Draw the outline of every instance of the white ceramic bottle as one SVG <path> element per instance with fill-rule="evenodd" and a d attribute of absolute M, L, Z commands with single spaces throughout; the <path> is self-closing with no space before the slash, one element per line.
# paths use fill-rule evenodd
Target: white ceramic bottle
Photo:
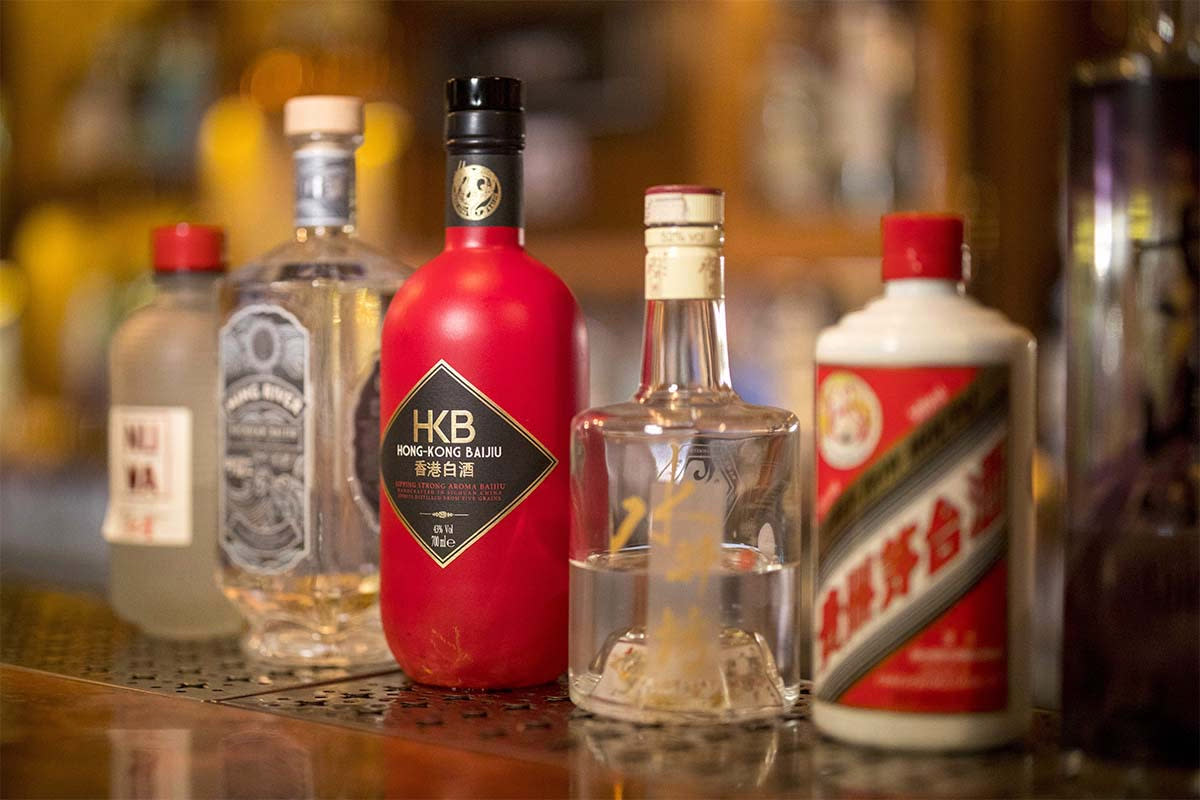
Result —
<path fill-rule="evenodd" d="M 216 489 L 216 410 L 212 390 L 216 369 L 216 300 L 214 283 L 223 273 L 223 236 L 220 228 L 181 224 L 155 229 L 153 239 L 156 295 L 153 301 L 126 320 L 114 336 L 110 354 L 111 407 L 109 421 L 110 502 L 102 531 L 110 546 L 110 601 L 118 615 L 152 635 L 174 638 L 195 638 L 236 633 L 241 619 L 217 586 Z"/>
<path fill-rule="evenodd" d="M 814 606 L 813 721 L 824 734 L 852 743 L 912 750 L 971 750 L 996 746 L 1020 737 L 1028 727 L 1030 708 L 1030 629 L 1034 508 L 1030 478 L 1035 424 L 1034 388 L 1035 342 L 1027 332 L 965 295 L 962 282 L 963 220 L 950 215 L 894 214 L 883 218 L 883 296 L 822 333 L 816 347 L 816 440 L 818 576 Z"/>

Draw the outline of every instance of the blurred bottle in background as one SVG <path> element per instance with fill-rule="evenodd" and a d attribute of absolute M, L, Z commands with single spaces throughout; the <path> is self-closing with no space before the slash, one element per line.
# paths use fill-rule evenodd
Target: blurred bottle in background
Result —
<path fill-rule="evenodd" d="M 1064 739 L 1090 755 L 1200 766 L 1200 532 L 1198 528 L 1197 398 L 1198 156 L 1200 137 L 1200 5 L 1155 0 L 1133 5 L 1130 51 L 1106 62 L 1081 64 L 1072 87 L 1067 162 L 1067 526 L 1063 659 Z"/>
<path fill-rule="evenodd" d="M 150 305 L 134 313 L 119 329 L 112 342 L 110 368 L 112 405 L 109 416 L 109 506 L 102 533 L 110 545 L 109 597 L 117 614 L 155 636 L 190 638 L 235 633 L 241 621 L 216 584 L 216 411 L 211 392 L 215 370 L 216 312 L 215 281 L 223 272 L 223 237 L 219 228 L 181 224 L 154 231 L 154 260 L 157 294 Z"/>

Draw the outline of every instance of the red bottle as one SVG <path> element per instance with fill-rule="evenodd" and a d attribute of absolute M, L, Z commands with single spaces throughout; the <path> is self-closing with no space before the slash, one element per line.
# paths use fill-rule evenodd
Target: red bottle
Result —
<path fill-rule="evenodd" d="M 383 328 L 381 366 L 381 581 L 381 613 L 389 645 L 402 668 L 418 682 L 465 688 L 519 687 L 555 680 L 566 668 L 568 619 L 569 432 L 571 418 L 587 401 L 586 331 L 579 307 L 563 281 L 524 251 L 521 180 L 524 133 L 521 83 L 512 78 L 467 78 L 448 81 L 446 242 L 444 251 L 410 278 L 392 300 Z"/>

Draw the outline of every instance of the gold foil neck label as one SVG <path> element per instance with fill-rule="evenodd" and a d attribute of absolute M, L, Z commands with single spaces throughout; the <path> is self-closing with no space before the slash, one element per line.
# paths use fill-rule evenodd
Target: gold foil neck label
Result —
<path fill-rule="evenodd" d="M 493 170 L 481 164 L 469 164 L 465 161 L 459 161 L 452 178 L 451 201 L 455 213 L 464 220 L 477 221 L 485 219 L 493 214 L 499 208 L 502 197 L 501 181 Z"/>

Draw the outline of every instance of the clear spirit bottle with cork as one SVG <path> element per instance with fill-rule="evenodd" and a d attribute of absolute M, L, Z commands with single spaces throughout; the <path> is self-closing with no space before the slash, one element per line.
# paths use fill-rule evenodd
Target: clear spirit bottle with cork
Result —
<path fill-rule="evenodd" d="M 378 615 L 379 571 L 379 336 L 387 303 L 411 270 L 362 244 L 355 236 L 355 154 L 363 135 L 362 102 L 352 97 L 312 96 L 291 99 L 284 107 L 284 129 L 295 151 L 295 237 L 230 275 L 222 287 L 219 376 L 221 471 L 219 483 L 223 588 L 250 623 L 244 647 L 251 656 L 282 663 L 342 666 L 388 660 Z"/>

